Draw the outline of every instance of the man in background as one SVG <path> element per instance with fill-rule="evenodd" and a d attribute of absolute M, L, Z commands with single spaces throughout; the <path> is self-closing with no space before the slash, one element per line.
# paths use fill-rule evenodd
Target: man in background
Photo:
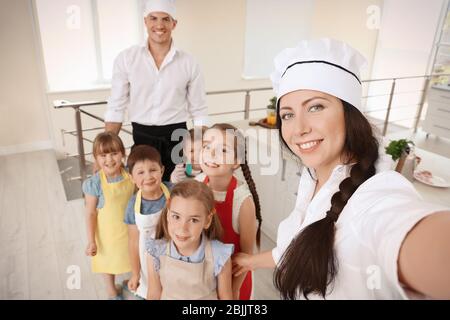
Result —
<path fill-rule="evenodd" d="M 172 39 L 172 32 L 177 26 L 175 0 L 148 0 L 144 8 L 144 22 L 146 26 L 148 37 L 144 44 L 131 47 L 121 52 L 115 60 L 114 64 L 111 93 L 105 116 L 105 130 L 119 133 L 124 119 L 125 110 L 128 109 L 128 117 L 132 124 L 134 145 L 147 144 L 156 148 L 161 154 L 162 161 L 165 168 L 163 180 L 168 182 L 175 165 L 171 157 L 172 148 L 180 141 L 172 141 L 171 137 L 174 130 L 181 129 L 187 129 L 186 121 L 192 117 L 195 127 L 207 124 L 208 113 L 205 98 L 204 80 L 198 64 L 192 56 L 176 48 Z"/>

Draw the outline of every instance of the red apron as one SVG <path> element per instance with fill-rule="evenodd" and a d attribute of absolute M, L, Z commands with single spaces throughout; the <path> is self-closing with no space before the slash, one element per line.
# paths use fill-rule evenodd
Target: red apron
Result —
<path fill-rule="evenodd" d="M 215 208 L 219 217 L 222 226 L 224 231 L 222 242 L 234 245 L 234 253 L 240 252 L 240 235 L 236 233 L 233 229 L 232 222 L 232 211 L 233 205 L 234 191 L 237 185 L 237 179 L 233 176 L 227 189 L 226 197 L 224 202 L 215 201 Z M 241 286 L 240 291 L 240 300 L 250 300 L 252 289 L 252 273 L 248 272 Z M 204 181 L 205 184 L 208 184 L 210 178 L 206 177 Z"/>

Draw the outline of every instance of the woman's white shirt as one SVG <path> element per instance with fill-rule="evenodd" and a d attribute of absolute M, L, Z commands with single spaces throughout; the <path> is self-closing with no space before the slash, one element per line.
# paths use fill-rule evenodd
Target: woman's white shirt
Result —
<path fill-rule="evenodd" d="M 336 225 L 335 250 L 338 263 L 338 272 L 333 285 L 328 290 L 327 299 L 401 299 L 411 297 L 402 287 L 398 279 L 397 264 L 400 247 L 407 234 L 421 219 L 432 213 L 449 209 L 435 204 L 424 202 L 411 183 L 397 172 L 388 170 L 378 173 L 363 183 L 354 193 L 341 213 Z M 272 254 L 274 261 L 278 264 L 284 252 L 299 231 L 314 222 L 324 218 L 331 205 L 331 198 L 339 189 L 339 183 L 349 175 L 350 166 L 339 165 L 333 171 L 329 179 L 318 192 L 315 197 L 311 200 L 316 184 L 305 167 L 301 176 L 295 208 L 289 216 L 279 224 L 277 236 L 277 247 L 273 249 Z M 321 296 L 310 294 L 309 299 L 321 298 Z"/>

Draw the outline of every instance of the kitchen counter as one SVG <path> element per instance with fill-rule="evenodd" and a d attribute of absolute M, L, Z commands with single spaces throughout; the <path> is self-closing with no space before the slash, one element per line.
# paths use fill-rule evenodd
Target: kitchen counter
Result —
<path fill-rule="evenodd" d="M 450 87 L 449 85 L 445 85 L 435 84 L 436 85 L 432 85 L 431 88 L 435 89 L 444 90 L 450 91 Z"/>
<path fill-rule="evenodd" d="M 441 177 L 450 183 L 450 159 L 442 156 L 416 147 L 415 152 L 417 156 L 421 157 L 421 162 L 417 168 L 419 170 L 429 170 L 433 175 Z M 426 201 L 443 205 L 450 208 L 450 188 L 440 188 L 427 185 L 414 179 L 413 184 L 416 189 Z"/>

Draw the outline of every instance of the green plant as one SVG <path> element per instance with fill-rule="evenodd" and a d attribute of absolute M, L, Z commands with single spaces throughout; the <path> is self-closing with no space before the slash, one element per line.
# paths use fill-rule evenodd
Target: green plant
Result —
<path fill-rule="evenodd" d="M 414 142 L 410 140 L 404 139 L 401 139 L 397 140 L 392 140 L 389 144 L 385 149 L 387 154 L 391 155 L 392 159 L 395 161 L 401 157 L 403 153 L 404 152 L 408 154 L 410 152 L 411 148 L 414 144 Z"/>
<path fill-rule="evenodd" d="M 276 108 L 277 99 L 276 96 L 272 97 L 270 100 L 270 104 L 268 105 L 267 106 L 268 109 L 272 109 L 275 110 Z"/>

